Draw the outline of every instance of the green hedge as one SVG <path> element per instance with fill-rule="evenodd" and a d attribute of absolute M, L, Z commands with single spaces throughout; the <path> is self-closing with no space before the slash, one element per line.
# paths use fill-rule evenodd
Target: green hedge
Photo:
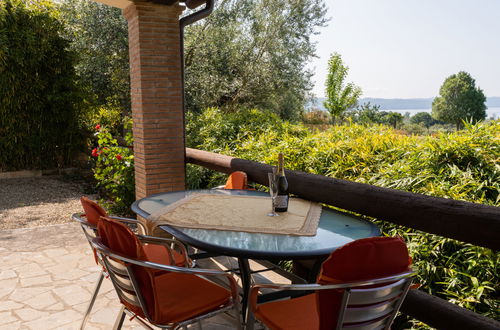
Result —
<path fill-rule="evenodd" d="M 61 37 L 63 27 L 54 16 L 56 12 L 42 2 L 33 2 L 31 6 L 20 0 L 9 0 L 0 2 L 0 171 L 23 169 L 41 169 L 67 165 L 73 151 L 83 143 L 79 129 L 81 101 L 76 82 L 76 75 L 73 68 L 76 60 L 74 53 L 68 51 L 69 42 Z"/>
<path fill-rule="evenodd" d="M 278 152 L 284 152 L 286 168 L 406 191 L 479 203 L 500 206 L 500 121 L 465 126 L 464 130 L 453 133 L 442 133 L 435 136 L 405 136 L 386 126 L 374 126 L 366 127 L 358 125 L 335 126 L 323 132 L 311 131 L 303 126 L 280 122 L 274 115 L 252 111 L 236 114 L 223 114 L 215 109 L 209 109 L 197 117 L 189 118 L 187 136 L 190 147 L 275 165 Z M 499 266 L 500 254 L 487 249 L 386 223 L 381 218 L 378 222 L 386 234 L 405 236 L 418 273 L 418 281 L 423 285 L 422 290 L 449 300 L 461 306 L 496 319 L 500 319 L 498 291 L 500 284 Z M 226 176 L 191 164 L 188 168 L 188 181 L 191 188 L 198 188 L 222 184 Z"/>

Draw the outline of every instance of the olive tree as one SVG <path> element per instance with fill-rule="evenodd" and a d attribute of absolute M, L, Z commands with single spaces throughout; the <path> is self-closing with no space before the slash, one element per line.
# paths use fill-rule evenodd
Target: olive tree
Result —
<path fill-rule="evenodd" d="M 312 85 L 311 81 L 312 73 L 306 65 L 315 54 L 315 46 L 310 37 L 318 28 L 326 23 L 326 11 L 324 0 L 300 0 L 296 1 L 282 0 L 221 0 L 209 17 L 187 28 L 185 46 L 186 82 L 186 98 L 188 110 L 198 112 L 213 106 L 232 112 L 250 108 L 255 108 L 269 110 L 287 119 L 298 119 L 308 98 Z"/>

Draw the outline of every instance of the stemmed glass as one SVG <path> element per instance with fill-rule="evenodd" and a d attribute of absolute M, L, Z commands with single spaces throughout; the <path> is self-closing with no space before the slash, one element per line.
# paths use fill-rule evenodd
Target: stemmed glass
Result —
<path fill-rule="evenodd" d="M 278 186 L 277 188 L 278 181 L 278 177 L 273 170 L 273 173 L 268 173 L 269 183 L 269 192 L 271 197 L 272 203 L 272 208 L 271 212 L 266 215 L 272 217 L 278 216 L 278 215 L 275 211 L 275 200 L 277 196 L 278 192 Z"/>

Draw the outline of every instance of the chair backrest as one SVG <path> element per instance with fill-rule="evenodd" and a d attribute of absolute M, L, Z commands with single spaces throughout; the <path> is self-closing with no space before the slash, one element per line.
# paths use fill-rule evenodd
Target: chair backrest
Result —
<path fill-rule="evenodd" d="M 323 264 L 318 280 L 318 284 L 338 284 L 350 282 L 364 282 L 369 284 L 374 279 L 386 279 L 375 284 L 344 289 L 320 290 L 317 295 L 321 330 L 330 329 L 342 329 L 346 327 L 360 330 L 389 328 L 411 284 L 411 277 L 402 278 L 393 276 L 404 273 L 411 275 L 411 262 L 406 245 L 402 239 L 395 237 L 373 237 L 355 241 L 335 250 Z"/>
<path fill-rule="evenodd" d="M 247 180 L 247 174 L 244 172 L 240 171 L 236 171 L 236 172 L 231 173 L 226 182 L 224 189 L 248 189 Z"/>
<path fill-rule="evenodd" d="M 80 199 L 84 214 L 77 213 L 73 214 L 72 218 L 80 223 L 82 229 L 90 245 L 90 240 L 96 237 L 97 233 L 97 225 L 101 216 L 107 216 L 106 211 L 96 203 L 83 195 Z M 95 249 L 92 249 L 96 263 L 103 265 L 102 264 L 97 255 Z"/>
<path fill-rule="evenodd" d="M 103 257 L 106 268 L 121 302 L 123 304 L 134 313 L 150 320 L 154 318 L 156 310 L 154 294 L 154 283 L 153 279 L 155 271 L 151 269 L 134 265 L 126 265 L 124 262 L 107 257 Z M 116 220 L 106 217 L 101 217 L 98 226 L 98 234 L 101 242 L 112 251 L 131 259 L 138 260 L 147 261 L 146 253 L 141 243 L 135 234 L 125 225 Z"/>
<path fill-rule="evenodd" d="M 100 217 L 107 217 L 108 215 L 106 211 L 100 206 L 95 202 L 83 196 L 80 200 L 85 213 L 85 216 L 88 222 L 94 225 L 97 225 Z"/>

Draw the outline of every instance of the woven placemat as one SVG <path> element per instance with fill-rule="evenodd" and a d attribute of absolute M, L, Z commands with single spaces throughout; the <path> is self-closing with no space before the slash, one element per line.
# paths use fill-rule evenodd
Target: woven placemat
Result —
<path fill-rule="evenodd" d="M 162 225 L 167 225 L 186 228 L 211 229 L 248 232 L 306 236 L 314 236 L 316 233 L 322 209 L 320 204 L 297 198 L 290 198 L 288 211 L 280 214 L 276 217 L 266 216 L 271 210 L 271 197 L 229 195 L 207 194 L 192 194 L 155 212 L 148 217 L 146 223 L 149 232 L 155 234 L 159 232 L 158 227 Z"/>

